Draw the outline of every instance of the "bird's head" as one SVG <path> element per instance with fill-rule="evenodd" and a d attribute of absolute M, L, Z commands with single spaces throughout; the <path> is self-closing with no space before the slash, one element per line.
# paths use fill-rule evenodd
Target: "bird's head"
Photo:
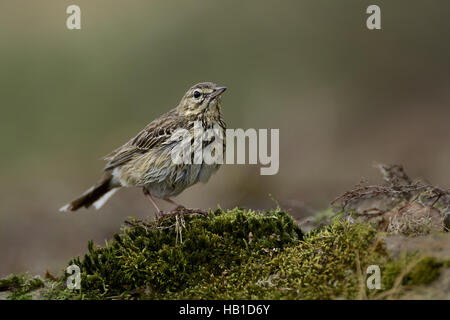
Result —
<path fill-rule="evenodd" d="M 222 94 L 226 89 L 226 87 L 220 86 L 210 82 L 205 82 L 203 83 L 199 83 L 190 88 L 183 97 L 178 105 L 178 109 L 181 114 L 188 116 L 197 116 L 202 114 L 207 115 L 211 115 L 220 114 L 220 110 L 221 106 L 220 98 Z"/>

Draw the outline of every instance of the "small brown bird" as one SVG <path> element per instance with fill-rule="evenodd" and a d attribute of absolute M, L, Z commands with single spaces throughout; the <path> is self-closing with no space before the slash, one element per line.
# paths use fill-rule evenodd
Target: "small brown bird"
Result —
<path fill-rule="evenodd" d="M 195 123 L 201 123 L 204 130 L 215 127 L 222 131 L 221 136 L 224 137 L 226 126 L 222 118 L 221 107 L 221 95 L 227 89 L 210 82 L 203 82 L 195 85 L 188 90 L 179 103 L 177 107 L 164 114 L 150 123 L 132 139 L 105 157 L 107 161 L 103 176 L 99 182 L 76 199 L 61 208 L 60 211 L 75 211 L 82 207 L 88 208 L 92 205 L 98 210 L 120 187 L 141 187 L 157 210 L 160 215 L 164 214 L 155 202 L 154 197 L 165 200 L 175 205 L 179 208 L 184 208 L 170 199 L 200 181 L 207 182 L 212 174 L 218 170 L 220 163 L 208 164 L 185 163 L 177 164 L 172 160 L 172 151 L 176 144 L 172 138 L 172 134 L 179 129 L 185 129 L 193 133 Z M 225 138 L 223 138 L 223 146 L 225 145 Z"/>

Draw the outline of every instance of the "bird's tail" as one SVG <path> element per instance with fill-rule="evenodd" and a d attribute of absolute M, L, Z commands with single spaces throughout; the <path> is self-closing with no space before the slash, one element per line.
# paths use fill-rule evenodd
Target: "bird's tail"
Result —
<path fill-rule="evenodd" d="M 89 208 L 92 204 L 96 209 L 100 209 L 104 204 L 118 189 L 117 186 L 112 185 L 112 176 L 108 175 L 103 178 L 100 182 L 89 189 L 76 199 L 67 204 L 59 209 L 61 211 L 75 211 L 82 207 Z"/>

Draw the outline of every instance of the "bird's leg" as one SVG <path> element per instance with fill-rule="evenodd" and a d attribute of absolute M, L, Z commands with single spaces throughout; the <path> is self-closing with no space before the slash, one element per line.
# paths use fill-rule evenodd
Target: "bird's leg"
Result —
<path fill-rule="evenodd" d="M 164 213 L 158 206 L 148 190 L 144 188 L 143 187 L 143 191 L 144 195 L 148 196 L 153 205 L 156 209 L 157 210 L 157 214 L 158 216 L 158 213 L 161 218 L 164 214 Z"/>

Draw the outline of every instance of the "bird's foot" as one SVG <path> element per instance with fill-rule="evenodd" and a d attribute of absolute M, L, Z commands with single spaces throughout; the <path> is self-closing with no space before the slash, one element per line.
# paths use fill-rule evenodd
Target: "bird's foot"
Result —
<path fill-rule="evenodd" d="M 161 218 L 165 216 L 166 214 L 163 210 L 159 210 L 156 214 L 156 217 L 160 219 Z"/>
<path fill-rule="evenodd" d="M 204 210 L 196 208 L 196 209 L 191 208 L 187 208 L 181 205 L 180 205 L 168 212 L 160 212 L 160 216 L 161 218 L 163 217 L 174 216 L 180 214 L 184 215 L 199 214 L 206 216 L 208 215 L 208 212 Z"/>

